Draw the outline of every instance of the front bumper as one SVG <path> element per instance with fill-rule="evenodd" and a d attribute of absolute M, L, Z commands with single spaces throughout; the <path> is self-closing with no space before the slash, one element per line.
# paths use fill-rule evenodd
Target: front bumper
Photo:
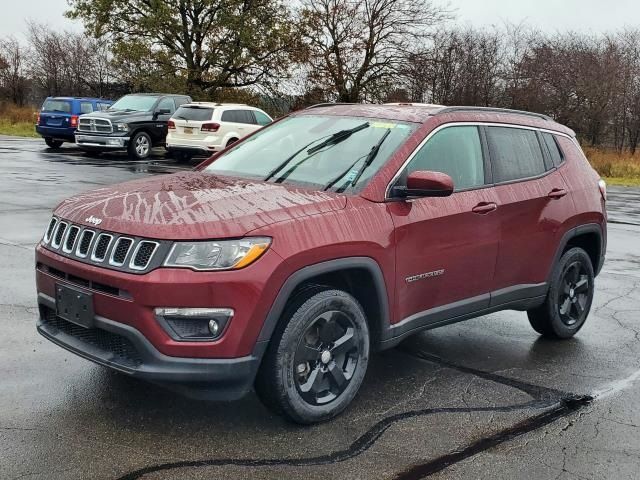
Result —
<path fill-rule="evenodd" d="M 98 135 L 89 135 L 76 132 L 75 137 L 75 142 L 80 148 L 85 147 L 93 149 L 122 149 L 127 148 L 130 138 L 131 137 L 120 136 Z"/>
<path fill-rule="evenodd" d="M 94 328 L 87 329 L 66 321 L 56 315 L 54 299 L 40 292 L 38 299 L 40 317 L 37 324 L 37 331 L 47 339 L 73 353 L 96 363 L 113 369 L 134 377 L 161 384 L 190 395 L 215 400 L 234 400 L 240 398 L 251 389 L 260 361 L 260 357 L 251 355 L 246 357 L 227 359 L 185 358 L 167 356 L 158 351 L 144 336 L 141 332 L 131 326 L 96 315 L 94 319 Z"/>

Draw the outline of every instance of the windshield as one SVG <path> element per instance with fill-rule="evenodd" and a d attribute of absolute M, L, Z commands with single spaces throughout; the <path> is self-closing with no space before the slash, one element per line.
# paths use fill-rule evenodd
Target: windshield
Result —
<path fill-rule="evenodd" d="M 157 100 L 157 97 L 140 95 L 126 95 L 114 103 L 108 110 L 143 111 L 150 111 Z"/>
<path fill-rule="evenodd" d="M 70 101 L 53 99 L 49 99 L 44 102 L 42 107 L 42 111 L 45 112 L 71 113 L 71 105 Z"/>
<path fill-rule="evenodd" d="M 275 183 L 293 183 L 337 192 L 350 191 L 363 187 L 368 181 L 416 128 L 416 124 L 385 120 L 349 117 L 305 115 L 290 117 L 264 129 L 219 157 L 204 170 L 213 174 L 254 178 Z"/>

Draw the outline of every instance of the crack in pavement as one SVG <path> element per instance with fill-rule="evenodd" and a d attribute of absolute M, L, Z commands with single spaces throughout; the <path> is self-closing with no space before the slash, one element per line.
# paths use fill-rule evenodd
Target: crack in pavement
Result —
<path fill-rule="evenodd" d="M 554 389 L 532 384 L 492 373 L 454 364 L 428 353 L 419 351 L 403 352 L 441 366 L 517 389 L 531 396 L 532 400 L 524 403 L 501 406 L 473 407 L 437 407 L 407 411 L 386 417 L 374 424 L 346 448 L 319 456 L 281 459 L 273 458 L 234 458 L 190 460 L 162 463 L 141 468 L 120 476 L 117 480 L 137 480 L 150 473 L 186 468 L 218 467 L 227 466 L 263 467 L 284 466 L 315 466 L 343 462 L 357 457 L 365 452 L 393 425 L 404 420 L 438 414 L 448 414 L 478 412 L 511 412 L 532 409 L 547 409 L 542 413 L 529 418 L 515 425 L 477 441 L 460 450 L 412 467 L 396 476 L 395 480 L 407 480 L 423 478 L 483 451 L 549 424 L 580 409 L 590 403 L 593 398 L 586 396 L 578 396 Z"/>

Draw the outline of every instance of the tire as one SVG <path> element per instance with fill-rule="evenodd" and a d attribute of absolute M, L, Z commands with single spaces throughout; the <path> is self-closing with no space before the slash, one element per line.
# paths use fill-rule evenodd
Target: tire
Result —
<path fill-rule="evenodd" d="M 296 423 L 311 424 L 329 420 L 343 411 L 355 397 L 365 376 L 369 357 L 369 331 L 364 311 L 356 299 L 344 291 L 315 287 L 304 291 L 290 301 L 271 340 L 256 379 L 256 390 L 263 403 L 277 413 Z"/>
<path fill-rule="evenodd" d="M 225 148 L 227 148 L 229 147 L 238 141 L 238 139 L 236 138 L 231 138 L 227 143 Z"/>
<path fill-rule="evenodd" d="M 134 158 L 138 160 L 143 160 L 149 157 L 151 153 L 152 147 L 152 143 L 151 138 L 145 131 L 141 131 L 134 134 L 134 136 L 130 139 L 128 147 L 128 151 L 130 158 Z"/>
<path fill-rule="evenodd" d="M 594 269 L 589 255 L 582 248 L 572 248 L 562 255 L 553 272 L 548 294 L 543 305 L 527 312 L 530 323 L 534 330 L 546 338 L 559 339 L 568 339 L 573 337 L 583 326 L 589 314 L 594 294 Z"/>
<path fill-rule="evenodd" d="M 57 140 L 52 139 L 54 138 L 49 137 L 45 137 L 44 139 L 47 146 L 53 149 L 56 149 L 61 147 L 63 143 L 63 141 Z"/>

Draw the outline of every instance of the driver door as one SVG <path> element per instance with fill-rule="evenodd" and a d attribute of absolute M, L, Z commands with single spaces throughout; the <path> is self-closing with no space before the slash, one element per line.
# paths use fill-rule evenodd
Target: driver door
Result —
<path fill-rule="evenodd" d="M 486 158 L 486 143 L 479 126 L 446 126 L 431 136 L 416 152 L 397 180 L 396 185 L 403 185 L 409 172 L 417 171 L 438 171 L 450 175 L 454 183 L 454 194 L 441 198 L 433 197 L 387 203 L 395 227 L 396 261 L 396 322 L 406 321 L 407 329 L 441 322 L 455 317 L 487 308 L 490 300 L 499 241 L 499 221 L 495 211 L 498 207 L 496 197 L 490 183 Z"/>

